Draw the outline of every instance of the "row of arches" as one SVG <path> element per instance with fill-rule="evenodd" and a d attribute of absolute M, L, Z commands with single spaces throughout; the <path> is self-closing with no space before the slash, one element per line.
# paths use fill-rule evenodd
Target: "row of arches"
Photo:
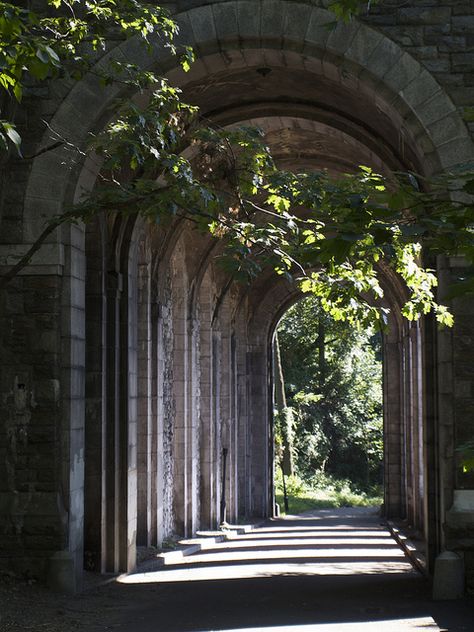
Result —
<path fill-rule="evenodd" d="M 161 229 L 132 216 L 119 219 L 111 214 L 85 226 L 64 226 L 49 245 L 50 260 L 42 261 L 41 274 L 61 277 L 61 339 L 58 354 L 61 376 L 60 470 L 57 490 L 65 510 L 63 546 L 69 553 L 74 574 L 80 577 L 85 550 L 86 567 L 107 571 L 131 570 L 136 562 L 136 546 L 156 546 L 174 535 L 190 536 L 201 528 L 215 528 L 223 518 L 221 503 L 224 488 L 228 520 L 268 516 L 273 512 L 271 389 L 271 337 L 282 312 L 300 296 L 297 289 L 266 271 L 249 287 L 233 283 L 216 262 L 217 245 L 181 221 Z M 407 168 L 426 176 L 472 157 L 472 143 L 454 105 L 428 71 L 389 38 L 357 21 L 327 29 L 332 14 L 308 2 L 234 0 L 194 7 L 177 15 L 181 41 L 194 46 L 198 58 L 187 75 L 159 42 L 154 42 L 151 55 L 130 38 L 106 54 L 99 65 L 117 56 L 163 73 L 183 89 L 183 98 L 199 106 L 203 115 L 221 126 L 255 124 L 262 128 L 279 164 L 290 169 L 328 169 L 335 174 L 353 169 L 362 162 L 384 173 Z M 424 532 L 433 556 L 442 546 L 443 511 L 450 505 L 454 488 L 453 445 L 441 444 L 454 427 L 451 399 L 440 414 L 437 346 L 442 337 L 428 318 L 423 324 L 408 324 L 399 317 L 405 290 L 391 270 L 383 270 L 385 301 L 392 311 L 389 332 L 384 338 L 385 508 L 387 515 L 404 517 Z M 101 166 L 92 160 L 72 168 L 63 148 L 35 157 L 28 179 L 21 219 L 25 243 L 33 241 L 40 223 L 94 187 Z M 125 96 L 119 84 L 102 88 L 92 73 L 68 91 L 51 118 L 50 127 L 80 145 L 114 116 L 115 99 Z M 455 122 L 451 136 L 439 123 L 446 118 Z M 439 468 L 441 450 L 446 468 Z M 439 433 L 441 413 L 445 435 Z M 224 478 L 224 448 L 227 452 Z"/>
<path fill-rule="evenodd" d="M 85 493 L 85 564 L 103 571 L 127 570 L 135 566 L 136 545 L 157 547 L 174 535 L 190 536 L 200 528 L 215 529 L 223 519 L 221 504 L 224 484 L 227 518 L 235 521 L 238 515 L 268 514 L 267 499 L 261 498 L 257 512 L 254 506 L 256 489 L 267 474 L 259 463 L 261 454 L 253 457 L 259 476 L 251 483 L 248 464 L 252 459 L 247 414 L 241 400 L 246 400 L 246 357 L 237 334 L 246 335 L 246 322 L 238 312 L 240 293 L 218 285 L 217 278 L 224 274 L 212 266 L 200 276 L 198 256 L 208 250 L 207 240 L 198 237 L 189 226 L 177 226 L 169 250 L 152 246 L 167 241 L 160 232 L 135 220 L 130 226 L 110 226 L 104 216 L 86 229 L 87 272 L 86 276 Z M 223 449 L 227 452 L 225 478 L 223 468 Z"/>
<path fill-rule="evenodd" d="M 216 529 L 220 522 L 271 516 L 274 512 L 271 366 L 273 332 L 284 311 L 303 296 L 297 287 L 267 272 L 253 287 L 229 285 L 227 276 L 212 259 L 203 273 L 202 260 L 210 250 L 210 241 L 188 225 L 172 226 L 173 238 L 169 240 L 163 231 L 134 219 L 119 228 L 102 216 L 87 227 L 85 250 L 87 261 L 85 292 L 85 412 L 84 547 L 86 568 L 110 572 L 132 570 L 136 563 L 136 546 L 156 547 L 176 535 L 189 537 L 201 529 Z M 401 321 L 392 291 L 390 327 L 384 337 L 385 515 L 407 518 L 411 524 L 427 533 L 426 458 L 426 405 L 423 393 L 427 358 L 423 354 L 424 329 Z"/>

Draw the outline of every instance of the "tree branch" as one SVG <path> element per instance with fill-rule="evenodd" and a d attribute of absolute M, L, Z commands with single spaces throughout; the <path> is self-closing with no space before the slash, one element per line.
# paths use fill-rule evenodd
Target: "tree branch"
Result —
<path fill-rule="evenodd" d="M 12 280 L 20 272 L 29 264 L 33 256 L 41 247 L 49 236 L 59 227 L 64 223 L 74 218 L 78 217 L 77 211 L 71 211 L 49 222 L 40 235 L 21 259 L 4 274 L 0 276 L 0 290 L 4 289 Z"/>

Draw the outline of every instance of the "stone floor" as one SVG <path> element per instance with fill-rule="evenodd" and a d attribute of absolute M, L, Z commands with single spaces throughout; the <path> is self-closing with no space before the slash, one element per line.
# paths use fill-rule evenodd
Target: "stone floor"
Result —
<path fill-rule="evenodd" d="M 157 560 L 145 561 L 136 573 L 101 586 L 92 586 L 76 597 L 59 597 L 35 586 L 25 586 L 13 593 L 0 594 L 0 632 L 255 632 L 403 632 L 417 630 L 428 632 L 474 632 L 474 598 L 450 602 L 431 601 L 429 582 L 412 567 L 374 510 L 358 509 L 320 510 L 298 516 L 269 521 L 253 531 L 234 535 L 226 541 L 216 543 L 210 540 L 205 549 L 186 557 L 170 556 L 163 566 Z"/>
<path fill-rule="evenodd" d="M 122 596 L 115 622 L 117 629 L 129 632 L 202 632 L 206 631 L 249 632 L 260 630 L 267 632 L 333 632 L 426 630 L 474 631 L 474 601 L 431 602 L 429 583 L 411 565 L 375 512 L 369 509 L 346 509 L 342 510 L 318 510 L 301 516 L 271 521 L 249 533 L 237 535 L 228 541 L 212 544 L 210 548 L 161 567 L 149 563 L 137 573 L 122 578 L 115 588 Z"/>

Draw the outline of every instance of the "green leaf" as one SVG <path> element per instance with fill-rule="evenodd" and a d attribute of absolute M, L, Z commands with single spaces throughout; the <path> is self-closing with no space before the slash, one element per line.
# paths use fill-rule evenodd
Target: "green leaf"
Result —
<path fill-rule="evenodd" d="M 1 125 L 3 128 L 5 136 L 9 139 L 10 142 L 14 144 L 16 148 L 19 155 L 21 156 L 21 152 L 20 148 L 21 144 L 21 137 L 12 124 L 6 121 L 1 121 Z"/>
<path fill-rule="evenodd" d="M 462 467 L 463 473 L 467 473 L 474 472 L 474 458 L 469 458 L 471 459 L 464 459 L 462 463 Z"/>
<path fill-rule="evenodd" d="M 13 91 L 14 95 L 18 102 L 21 102 L 23 93 L 22 87 L 20 83 L 18 81 L 14 86 Z"/>
<path fill-rule="evenodd" d="M 36 52 L 36 56 L 37 56 L 39 60 L 45 64 L 49 64 L 50 59 L 48 54 L 46 50 L 42 48 L 38 48 Z"/>

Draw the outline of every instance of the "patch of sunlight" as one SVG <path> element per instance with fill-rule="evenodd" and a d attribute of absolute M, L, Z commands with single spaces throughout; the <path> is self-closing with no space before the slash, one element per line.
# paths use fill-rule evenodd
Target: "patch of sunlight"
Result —
<path fill-rule="evenodd" d="M 375 549 L 363 548 L 355 549 L 350 547 L 338 549 L 325 548 L 319 549 L 297 549 L 292 551 L 279 549 L 243 551 L 219 551 L 211 550 L 178 559 L 173 559 L 172 565 L 181 565 L 222 562 L 243 562 L 247 561 L 288 559 L 289 557 L 301 559 L 306 558 L 310 559 L 339 558 L 369 558 L 369 560 L 375 558 L 405 558 L 403 551 L 395 545 L 390 549 Z"/>
<path fill-rule="evenodd" d="M 270 532 L 257 530 L 246 534 L 240 534 L 230 539 L 244 540 L 248 539 L 252 540 L 257 537 L 260 539 L 269 539 L 285 537 L 308 538 L 322 538 L 327 537 L 336 538 L 357 538 L 361 537 L 366 538 L 372 538 L 390 540 L 392 537 L 388 531 L 376 530 L 364 530 L 327 528 L 315 527 L 313 529 L 304 531 L 302 530 L 283 530 Z"/>
<path fill-rule="evenodd" d="M 224 580 L 255 578 L 262 578 L 278 576 L 339 576 L 385 574 L 404 574 L 414 572 L 410 564 L 403 560 L 397 561 L 363 561 L 320 563 L 278 563 L 212 566 L 202 567 L 184 567 L 180 569 L 172 568 L 121 576 L 117 581 L 124 584 L 172 583 L 177 582 Z"/>
<path fill-rule="evenodd" d="M 313 524 L 318 518 L 305 519 L 300 516 L 285 516 L 284 520 L 285 524 L 277 524 L 274 526 L 268 526 L 253 530 L 251 533 L 259 532 L 268 533 L 282 531 L 286 532 L 299 531 L 325 531 L 329 530 L 354 532 L 367 530 L 374 531 L 378 530 L 370 527 L 354 526 L 343 522 L 340 516 L 335 515 L 333 516 L 324 516 L 320 518 L 323 520 L 335 520 L 334 524 L 324 525 Z M 310 521 L 309 526 L 301 523 Z M 294 526 L 290 523 L 294 522 L 300 523 Z M 348 516 L 344 514 L 344 519 Z"/>
<path fill-rule="evenodd" d="M 293 521 L 304 522 L 313 522 L 331 520 L 338 521 L 343 527 L 350 528 L 351 524 L 344 524 L 345 520 L 357 519 L 360 520 L 361 518 L 378 516 L 380 511 L 378 507 L 341 507 L 329 509 L 320 509 L 308 510 L 303 513 L 285 515 L 284 517 L 279 519 L 289 523 Z"/>
<path fill-rule="evenodd" d="M 285 626 L 250 628 L 245 628 L 222 630 L 220 632 L 373 632 L 412 632 L 417 630 L 427 632 L 440 632 L 440 629 L 431 617 L 419 617 L 407 619 L 341 623 Z"/>
<path fill-rule="evenodd" d="M 315 547 L 335 545 L 338 547 L 345 545 L 346 549 L 355 546 L 377 546 L 392 547 L 396 548 L 395 542 L 390 538 L 376 538 L 372 536 L 363 538 L 356 535 L 354 537 L 342 536 L 337 536 L 325 537 L 319 536 L 315 537 L 297 538 L 292 534 L 285 537 L 283 533 L 278 537 L 273 537 L 271 541 L 267 542 L 257 534 L 258 538 L 248 539 L 231 540 L 214 544 L 213 549 L 276 547 L 281 546 L 289 547 L 298 546 L 306 547 L 311 546 Z"/>

